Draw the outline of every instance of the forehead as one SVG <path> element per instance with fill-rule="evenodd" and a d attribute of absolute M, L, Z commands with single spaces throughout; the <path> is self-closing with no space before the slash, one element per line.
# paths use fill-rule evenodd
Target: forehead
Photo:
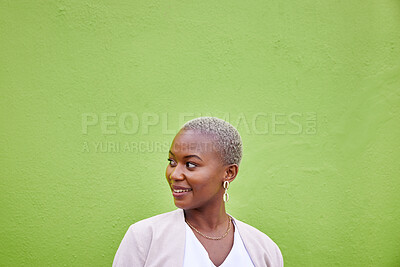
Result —
<path fill-rule="evenodd" d="M 175 155 L 181 155 L 183 156 L 187 154 L 192 154 L 202 156 L 204 157 L 209 156 L 214 156 L 219 153 L 219 149 L 215 141 L 215 137 L 211 135 L 204 134 L 198 131 L 190 130 L 181 130 L 175 137 L 171 146 L 171 152 Z"/>

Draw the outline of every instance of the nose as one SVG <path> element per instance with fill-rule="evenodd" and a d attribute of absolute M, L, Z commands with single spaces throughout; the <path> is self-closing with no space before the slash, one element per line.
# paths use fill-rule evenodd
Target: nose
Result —
<path fill-rule="evenodd" d="M 172 168 L 172 172 L 170 173 L 169 178 L 172 180 L 182 180 L 186 177 L 185 176 L 183 172 L 179 166 L 179 163 L 175 168 Z"/>

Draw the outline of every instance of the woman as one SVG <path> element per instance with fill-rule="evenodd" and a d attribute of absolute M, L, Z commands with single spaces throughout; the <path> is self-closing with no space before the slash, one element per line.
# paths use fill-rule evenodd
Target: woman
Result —
<path fill-rule="evenodd" d="M 177 210 L 158 215 L 138 222 L 130 226 L 119 247 L 114 259 L 113 266 L 169 266 L 173 267 L 234 266 L 246 267 L 251 266 L 283 266 L 283 261 L 281 253 L 277 245 L 266 235 L 255 228 L 236 219 L 225 212 L 225 203 L 229 198 L 228 192 L 229 184 L 236 178 L 242 155 L 242 142 L 239 133 L 232 125 L 225 121 L 214 117 L 200 117 L 187 122 L 174 138 L 169 153 L 169 164 L 166 170 L 166 177 L 172 193 Z"/>

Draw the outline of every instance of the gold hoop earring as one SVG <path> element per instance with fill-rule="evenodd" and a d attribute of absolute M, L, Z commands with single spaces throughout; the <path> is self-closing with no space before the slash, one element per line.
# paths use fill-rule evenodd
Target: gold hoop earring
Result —
<path fill-rule="evenodd" d="M 224 202 L 228 202 L 229 200 L 229 193 L 228 195 L 227 191 L 229 187 L 229 181 L 224 181 L 223 186 L 223 187 L 225 190 L 223 197 Z"/>

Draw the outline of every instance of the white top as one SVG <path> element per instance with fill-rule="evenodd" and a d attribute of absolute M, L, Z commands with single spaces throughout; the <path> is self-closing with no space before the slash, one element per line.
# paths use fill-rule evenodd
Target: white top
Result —
<path fill-rule="evenodd" d="M 207 251 L 206 250 L 194 234 L 191 228 L 185 223 L 186 227 L 186 237 L 184 255 L 184 262 L 183 267 L 216 267 L 210 259 Z M 230 267 L 234 266 L 249 267 L 255 267 L 245 247 L 238 231 L 237 230 L 236 223 L 232 220 L 235 226 L 234 235 L 234 241 L 233 246 L 231 250 L 220 267 Z"/>
<path fill-rule="evenodd" d="M 186 225 L 185 221 L 184 210 L 180 209 L 157 215 L 137 222 L 131 225 L 125 234 L 117 251 L 113 263 L 113 267 L 168 267 L 173 266 L 182 267 L 184 262 L 186 239 Z M 239 233 L 245 247 L 253 262 L 254 266 L 283 267 L 283 258 L 279 248 L 267 235 L 253 227 L 231 216 L 235 224 L 235 230 Z M 197 251 L 197 253 L 202 250 L 190 250 L 186 249 L 186 251 Z M 240 239 L 235 237 L 234 242 Z"/>

